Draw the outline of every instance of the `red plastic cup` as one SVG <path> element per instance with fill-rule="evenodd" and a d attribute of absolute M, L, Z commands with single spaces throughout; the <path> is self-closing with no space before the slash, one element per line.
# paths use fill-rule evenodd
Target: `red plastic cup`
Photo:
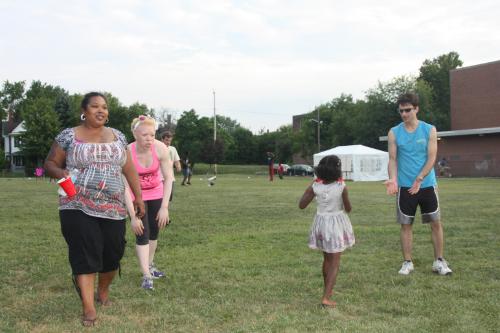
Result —
<path fill-rule="evenodd" d="M 69 198 L 75 195 L 76 194 L 76 190 L 71 178 L 72 177 L 66 177 L 68 178 L 63 178 L 58 181 L 59 186 L 62 188 Z"/>

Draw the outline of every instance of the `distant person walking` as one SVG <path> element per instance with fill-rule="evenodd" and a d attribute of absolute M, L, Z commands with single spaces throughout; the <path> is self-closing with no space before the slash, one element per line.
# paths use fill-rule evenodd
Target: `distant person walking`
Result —
<path fill-rule="evenodd" d="M 194 165 L 189 156 L 189 152 L 186 152 L 183 159 L 181 159 L 181 164 L 183 176 L 183 180 L 181 184 L 182 185 L 191 185 L 191 181 L 192 171 L 193 165 Z"/>
<path fill-rule="evenodd" d="M 437 151 L 437 133 L 435 127 L 416 118 L 419 111 L 419 100 L 417 94 L 407 93 L 400 96 L 397 101 L 402 122 L 390 130 L 388 134 L 389 165 L 388 170 L 390 179 L 386 182 L 387 194 L 392 195 L 397 194 L 397 221 L 401 226 L 400 237 L 404 262 L 398 274 L 408 275 L 415 269 L 412 260 L 412 246 L 413 242 L 412 227 L 418 205 L 422 215 L 422 223 L 429 223 L 431 227 L 431 233 L 434 250 L 434 261 L 431 270 L 441 275 L 448 275 L 452 272 L 443 256 L 444 241 L 443 230 L 440 220 L 440 210 L 437 192 L 437 184 L 434 169 Z"/>
<path fill-rule="evenodd" d="M 279 162 L 278 169 L 278 175 L 280 179 L 283 179 L 284 169 L 284 168 L 281 162 Z"/>
<path fill-rule="evenodd" d="M 271 152 L 267 152 L 267 160 L 269 177 L 269 181 L 273 181 L 274 171 L 274 159 L 275 157 L 273 153 Z"/>
<path fill-rule="evenodd" d="M 161 138 L 163 143 L 167 146 L 169 155 L 171 160 L 173 163 L 174 167 L 177 172 L 181 172 L 181 167 L 180 158 L 176 148 L 175 147 L 171 145 L 174 135 L 171 131 L 167 130 L 161 134 Z M 169 200 L 172 201 L 173 197 L 174 188 L 175 180 L 175 176 L 173 176 L 172 186 L 172 190 L 171 195 Z"/>
<path fill-rule="evenodd" d="M 309 239 L 309 248 L 321 250 L 324 258 L 322 268 L 324 287 L 321 303 L 322 307 L 336 307 L 336 302 L 331 299 L 340 265 L 341 254 L 346 249 L 352 247 L 355 243 L 355 239 L 351 223 L 347 213 L 351 212 L 351 204 L 349 200 L 348 193 L 345 183 L 341 179 L 341 160 L 335 155 L 325 156 L 316 167 L 316 174 L 318 179 L 311 184 L 305 191 L 299 203 L 299 208 L 304 210 L 315 197 L 317 202 L 317 209 L 311 229 Z"/>

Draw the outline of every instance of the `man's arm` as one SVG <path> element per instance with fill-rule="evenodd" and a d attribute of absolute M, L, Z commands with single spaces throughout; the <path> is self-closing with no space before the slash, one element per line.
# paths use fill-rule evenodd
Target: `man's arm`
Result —
<path fill-rule="evenodd" d="M 386 191 L 388 195 L 393 195 L 398 192 L 397 175 L 397 146 L 394 134 L 390 129 L 388 135 L 388 148 L 389 156 L 388 171 L 389 179 L 385 183 L 386 187 Z"/>

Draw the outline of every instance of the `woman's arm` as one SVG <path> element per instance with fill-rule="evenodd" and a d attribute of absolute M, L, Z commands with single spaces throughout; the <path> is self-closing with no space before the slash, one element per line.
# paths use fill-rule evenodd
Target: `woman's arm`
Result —
<path fill-rule="evenodd" d="M 69 176 L 69 172 L 65 168 L 66 156 L 66 152 L 61 148 L 57 142 L 54 142 L 52 145 L 50 150 L 46 158 L 44 165 L 44 167 L 46 174 L 53 178 L 59 179 L 64 178 Z"/>
<path fill-rule="evenodd" d="M 132 161 L 130 153 L 130 150 L 126 150 L 127 157 L 125 165 L 122 167 L 122 171 L 133 193 L 134 193 L 135 199 L 133 203 L 134 209 L 136 211 L 135 215 L 140 218 L 144 217 L 145 212 L 144 201 L 143 203 L 139 179 L 138 174 Z"/>
<path fill-rule="evenodd" d="M 299 202 L 299 208 L 302 209 L 306 208 L 309 204 L 314 198 L 314 192 L 312 188 L 312 184 L 308 186 L 308 187 L 305 191 Z"/>
<path fill-rule="evenodd" d="M 348 196 L 348 192 L 347 187 L 344 187 L 344 189 L 342 193 L 342 197 L 344 208 L 344 210 L 348 213 L 350 213 L 352 209 L 352 207 Z"/>
<path fill-rule="evenodd" d="M 169 214 L 168 210 L 170 197 L 171 195 L 173 179 L 173 163 L 168 152 L 168 150 L 165 145 L 158 141 L 158 145 L 155 140 L 155 147 L 157 151 L 159 158 L 160 163 L 160 167 L 164 180 L 163 184 L 164 188 L 162 203 L 156 219 L 158 222 L 160 228 L 164 227 L 165 225 L 169 223 Z"/>
<path fill-rule="evenodd" d="M 130 192 L 130 188 L 126 179 L 123 177 L 124 178 L 125 190 L 125 200 L 126 206 L 130 219 L 131 223 L 131 227 L 134 233 L 134 234 L 139 236 L 143 234 L 144 230 L 144 227 L 142 221 L 139 217 L 136 216 L 135 210 Z"/>

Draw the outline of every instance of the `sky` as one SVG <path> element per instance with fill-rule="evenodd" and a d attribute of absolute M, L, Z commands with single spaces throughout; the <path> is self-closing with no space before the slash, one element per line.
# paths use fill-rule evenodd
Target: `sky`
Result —
<path fill-rule="evenodd" d="M 387 82 L 400 75 L 417 75 L 423 61 L 453 51 L 458 53 L 465 66 L 500 60 L 500 2 L 496 0 L 417 1 L 321 0 L 194 1 L 190 0 L 102 0 L 96 1 L 0 0 L 0 81 L 37 80 L 64 88 L 71 94 L 98 91 L 110 92 L 126 106 L 138 101 L 158 110 L 168 110 L 177 118 L 186 110 L 195 109 L 198 115 L 212 117 L 214 110 L 214 90 L 216 113 L 231 118 L 256 133 L 291 124 L 293 115 L 306 113 L 344 93 L 360 99 L 379 82 Z"/>

